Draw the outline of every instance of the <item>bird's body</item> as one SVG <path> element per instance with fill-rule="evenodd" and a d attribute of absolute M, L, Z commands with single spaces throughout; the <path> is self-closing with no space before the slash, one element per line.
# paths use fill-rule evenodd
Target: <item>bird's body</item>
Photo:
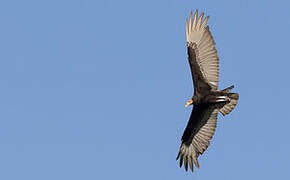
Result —
<path fill-rule="evenodd" d="M 207 25 L 208 17 L 203 20 L 203 12 L 198 19 L 198 11 L 195 12 L 194 18 L 192 12 L 189 21 L 186 21 L 186 33 L 188 56 L 190 66 L 194 85 L 194 95 L 185 106 L 193 105 L 194 106 L 188 123 L 182 137 L 182 143 L 177 158 L 180 159 L 180 168 L 184 162 L 185 170 L 188 170 L 188 164 L 193 172 L 193 162 L 199 169 L 199 164 L 197 158 L 206 150 L 215 131 L 218 111 L 224 115 L 228 114 L 233 110 L 237 103 L 239 96 L 237 93 L 230 93 L 230 90 L 235 86 L 231 86 L 223 90 L 218 90 L 219 72 L 219 60 L 215 46 L 215 43 Z"/>

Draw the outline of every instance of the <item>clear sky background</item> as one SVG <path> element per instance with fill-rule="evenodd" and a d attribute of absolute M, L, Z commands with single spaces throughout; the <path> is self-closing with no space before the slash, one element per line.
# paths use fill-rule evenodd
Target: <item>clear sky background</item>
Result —
<path fill-rule="evenodd" d="M 207 180 L 290 179 L 289 105 L 290 77 L 289 41 L 290 23 L 290 1 L 285 0 L 265 1 L 199 0 L 148 0 L 144 1 L 132 0 L 71 0 L 29 1 L 12 0 L 0 2 L 0 175 L 0 179 L 55 180 L 102 180 L 131 179 L 146 180 L 150 179 L 163 180 L 203 179 Z M 187 123 L 192 108 L 183 107 L 193 93 L 191 77 L 187 60 L 185 33 L 185 18 L 196 8 L 210 16 L 209 24 L 217 45 L 220 62 L 220 89 L 235 84 L 234 92 L 240 93 L 240 100 L 236 109 L 226 117 L 219 115 L 217 130 L 209 148 L 199 159 L 201 168 L 193 174 L 180 169 L 175 161 L 183 131 Z"/>

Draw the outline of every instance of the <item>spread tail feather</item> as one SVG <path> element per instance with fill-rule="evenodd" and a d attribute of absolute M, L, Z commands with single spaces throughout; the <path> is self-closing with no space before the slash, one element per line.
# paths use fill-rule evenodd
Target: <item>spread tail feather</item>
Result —
<path fill-rule="evenodd" d="M 234 109 L 237 104 L 239 98 L 239 94 L 237 93 L 229 93 L 230 91 L 234 86 L 231 86 L 227 88 L 221 91 L 229 94 L 226 95 L 230 98 L 230 102 L 226 104 L 221 108 L 219 110 L 224 116 L 228 114 Z"/>
<path fill-rule="evenodd" d="M 233 85 L 221 91 L 224 92 L 229 93 L 231 89 L 235 88 L 234 87 L 234 85 Z"/>

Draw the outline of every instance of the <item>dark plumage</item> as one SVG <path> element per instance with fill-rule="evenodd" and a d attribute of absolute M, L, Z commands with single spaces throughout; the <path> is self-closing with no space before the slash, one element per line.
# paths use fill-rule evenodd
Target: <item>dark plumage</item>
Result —
<path fill-rule="evenodd" d="M 193 162 L 199 169 L 198 157 L 207 149 L 214 134 L 216 126 L 218 112 L 220 112 L 224 115 L 228 114 L 233 110 L 237 103 L 239 96 L 237 93 L 230 93 L 230 91 L 235 86 L 231 86 L 223 90 L 218 90 L 219 72 L 219 60 L 215 46 L 215 43 L 208 26 L 206 26 L 209 17 L 206 17 L 203 21 L 203 12 L 198 19 L 198 11 L 196 11 L 194 17 L 191 11 L 190 21 L 186 20 L 186 36 L 187 42 L 188 58 L 191 70 L 194 86 L 194 96 L 187 102 L 186 106 L 190 105 L 194 106 L 188 123 L 182 137 L 182 143 L 176 160 L 180 159 L 180 168 L 184 162 L 184 165 L 187 172 L 188 164 L 192 172 L 193 170 Z"/>

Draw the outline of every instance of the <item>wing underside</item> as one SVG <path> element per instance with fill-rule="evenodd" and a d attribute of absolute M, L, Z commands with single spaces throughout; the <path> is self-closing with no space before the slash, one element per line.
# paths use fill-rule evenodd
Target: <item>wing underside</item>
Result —
<path fill-rule="evenodd" d="M 189 19 L 186 22 L 186 36 L 188 49 L 189 61 L 194 82 L 194 86 L 198 86 L 197 84 L 201 82 L 208 84 L 212 90 L 217 90 L 218 86 L 219 76 L 219 60 L 216 49 L 214 40 L 207 24 L 209 17 L 206 17 L 203 21 L 203 12 L 198 18 L 198 11 L 196 11 L 194 16 L 194 18 L 192 12 Z M 199 90 L 198 87 L 194 90 Z M 191 49 L 192 53 L 189 53 Z M 198 76 L 200 77 L 193 77 Z"/>
<path fill-rule="evenodd" d="M 197 159 L 207 148 L 210 144 L 210 140 L 211 140 L 214 134 L 216 127 L 218 109 L 214 106 L 204 105 L 195 105 L 192 111 L 189 121 L 182 137 L 182 143 L 178 154 L 177 159 L 180 159 L 180 168 L 184 162 L 184 165 L 187 172 L 188 164 L 193 172 L 193 162 L 197 168 L 199 168 L 199 164 Z"/>

